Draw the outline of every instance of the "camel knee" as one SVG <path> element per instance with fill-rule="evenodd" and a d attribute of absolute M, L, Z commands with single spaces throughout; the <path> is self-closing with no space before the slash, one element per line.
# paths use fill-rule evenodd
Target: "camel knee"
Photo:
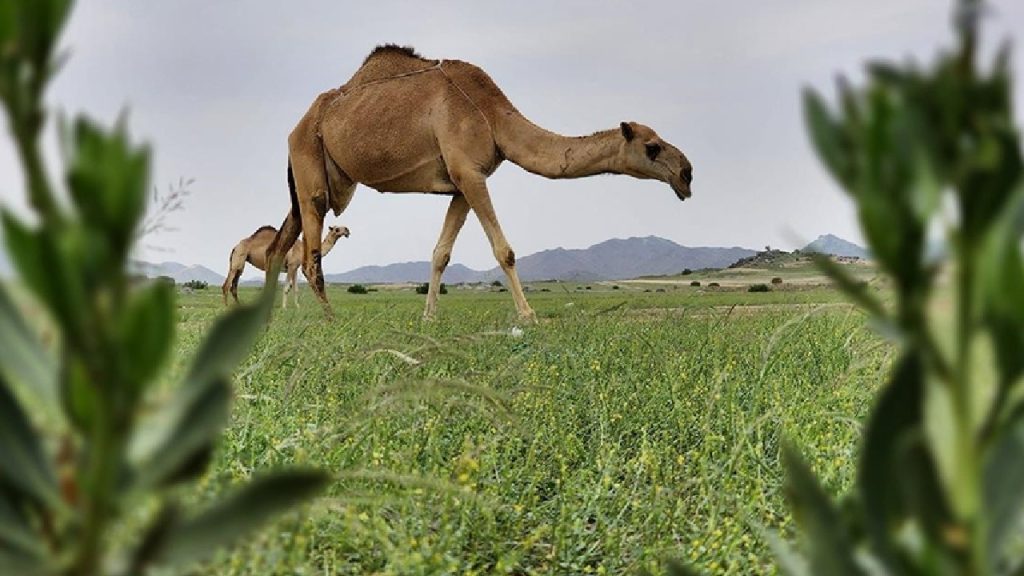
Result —
<path fill-rule="evenodd" d="M 510 246 L 502 246 L 500 247 L 496 247 L 494 251 L 494 256 L 503 268 L 509 268 L 514 267 L 516 259 L 514 252 Z"/>
<path fill-rule="evenodd" d="M 450 262 L 451 254 L 450 249 L 446 247 L 435 249 L 432 260 L 434 270 L 443 271 Z"/>
<path fill-rule="evenodd" d="M 312 253 L 312 258 L 304 266 L 304 272 L 307 279 L 318 294 L 323 294 L 324 290 L 324 279 L 321 264 L 321 253 L 315 249 Z"/>

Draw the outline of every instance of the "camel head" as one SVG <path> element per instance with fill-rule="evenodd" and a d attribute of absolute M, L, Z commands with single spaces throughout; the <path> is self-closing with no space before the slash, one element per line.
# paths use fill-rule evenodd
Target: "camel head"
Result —
<path fill-rule="evenodd" d="M 344 226 L 330 226 L 329 229 L 328 235 L 336 240 L 337 239 L 342 237 L 346 237 L 346 238 L 350 236 L 350 232 L 348 228 Z"/>
<path fill-rule="evenodd" d="M 621 122 L 620 128 L 625 141 L 620 153 L 623 166 L 623 173 L 640 179 L 655 179 L 668 183 L 681 201 L 691 197 L 692 165 L 685 155 L 677 148 L 659 137 L 652 128 L 633 122 Z"/>

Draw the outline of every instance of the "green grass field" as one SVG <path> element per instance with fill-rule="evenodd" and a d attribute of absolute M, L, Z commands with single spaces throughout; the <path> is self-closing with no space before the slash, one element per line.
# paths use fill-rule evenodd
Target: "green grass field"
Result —
<path fill-rule="evenodd" d="M 528 296 L 541 321 L 516 331 L 510 294 L 454 290 L 441 298 L 438 322 L 420 322 L 423 298 L 407 290 L 356 295 L 330 288 L 336 320 L 325 322 L 307 287 L 303 287 L 303 309 L 277 311 L 267 332 L 238 372 L 232 421 L 212 469 L 193 497 L 199 502 L 264 468 L 294 464 L 324 467 L 339 478 L 324 499 L 282 520 L 232 553 L 223 553 L 208 570 L 218 574 L 623 574 L 647 568 L 658 574 L 666 557 L 679 556 L 710 574 L 775 574 L 762 527 L 791 536 L 791 520 L 781 493 L 780 444 L 786 436 L 798 444 L 832 493 L 842 493 L 853 479 L 860 426 L 890 360 L 891 349 L 867 329 L 862 316 L 828 288 L 775 291 L 761 294 L 676 287 L 646 293 L 634 285 L 563 286 L 537 284 Z M 192 352 L 222 307 L 218 290 L 179 295 L 179 350 L 169 371 L 179 376 Z M 256 289 L 246 289 L 242 299 L 254 299 Z"/>

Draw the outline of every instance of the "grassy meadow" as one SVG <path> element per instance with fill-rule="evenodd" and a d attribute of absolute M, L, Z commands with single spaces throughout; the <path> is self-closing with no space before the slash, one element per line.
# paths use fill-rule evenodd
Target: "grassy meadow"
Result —
<path fill-rule="evenodd" d="M 354 295 L 337 286 L 328 291 L 337 319 L 326 323 L 308 288 L 303 287 L 303 308 L 276 311 L 270 327 L 237 373 L 233 417 L 213 466 L 192 497 L 201 502 L 262 469 L 290 463 L 323 467 L 337 477 L 326 497 L 280 521 L 231 553 L 222 553 L 207 570 L 219 574 L 615 574 L 663 571 L 665 557 L 681 557 L 709 574 L 776 574 L 762 530 L 769 527 L 791 537 L 791 521 L 781 490 L 780 444 L 786 436 L 797 443 L 831 492 L 842 493 L 854 476 L 860 424 L 891 360 L 889 347 L 867 329 L 863 318 L 829 288 L 807 286 L 763 293 L 699 288 L 668 282 L 655 288 L 644 284 L 536 284 L 528 296 L 540 319 L 538 325 L 517 327 L 509 293 L 452 289 L 441 300 L 437 322 L 420 322 L 423 299 L 408 288 Z M 177 378 L 214 318 L 223 311 L 219 289 L 178 295 L 178 349 L 168 374 Z M 247 288 L 242 299 L 255 299 L 256 289 Z"/>

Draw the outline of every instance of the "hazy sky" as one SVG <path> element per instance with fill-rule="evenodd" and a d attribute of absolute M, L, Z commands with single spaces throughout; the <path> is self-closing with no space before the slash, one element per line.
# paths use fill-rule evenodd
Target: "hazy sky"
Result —
<path fill-rule="evenodd" d="M 792 247 L 828 232 L 859 241 L 851 204 L 822 171 L 808 144 L 801 119 L 800 89 L 809 84 L 831 92 L 838 71 L 857 77 L 866 58 L 931 58 L 937 47 L 952 45 L 948 0 L 678 0 L 659 2 L 540 1 L 494 2 L 390 2 L 187 0 L 168 2 L 84 0 L 76 6 L 64 41 L 72 56 L 50 92 L 50 100 L 68 113 L 86 112 L 107 123 L 127 108 L 133 135 L 155 145 L 153 185 L 163 188 L 182 177 L 195 179 L 185 210 L 172 219 L 179 231 L 147 240 L 169 251 L 144 253 L 144 259 L 201 264 L 225 274 L 230 249 L 263 223 L 278 226 L 289 208 L 285 176 L 287 135 L 318 93 L 345 83 L 374 45 L 387 42 L 411 45 L 428 58 L 457 58 L 484 68 L 522 112 L 539 125 L 566 135 L 587 134 L 631 119 L 647 124 L 687 153 L 694 166 L 693 198 L 680 203 L 666 184 L 617 176 L 551 182 L 506 162 L 489 181 L 495 208 L 507 236 L 519 256 L 554 247 L 583 247 L 613 237 L 658 235 L 688 246 Z M 363 265 L 429 259 L 447 207 L 446 197 L 384 194 L 360 186 L 350 207 L 338 220 L 353 232 L 325 261 L 325 271 L 339 272 Z M 488 269 L 495 264 L 482 229 L 472 216 L 455 246 L 453 261 Z M 7 137 L 0 140 L 0 203 L 23 209 L 22 177 Z M 1005 38 L 1024 30 L 1024 1 L 999 0 L 986 27 L 987 39 Z M 1024 68 L 1017 53 L 1017 78 Z"/>

